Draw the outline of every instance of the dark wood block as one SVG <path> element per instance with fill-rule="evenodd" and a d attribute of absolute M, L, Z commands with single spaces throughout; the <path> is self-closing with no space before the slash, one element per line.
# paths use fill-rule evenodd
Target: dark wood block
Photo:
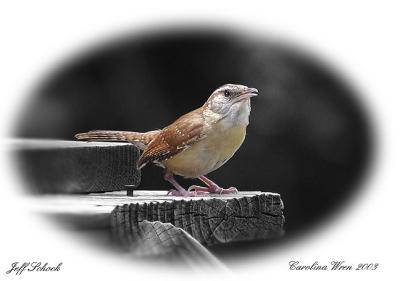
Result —
<path fill-rule="evenodd" d="M 136 170 L 136 163 L 140 155 L 138 148 L 131 144 L 127 143 L 91 142 L 49 140 L 19 140 L 13 142 L 11 147 L 16 157 L 18 167 L 23 175 L 29 190 L 38 193 L 83 193 L 125 190 L 125 185 L 129 185 L 138 186 L 140 182 L 140 170 Z"/>

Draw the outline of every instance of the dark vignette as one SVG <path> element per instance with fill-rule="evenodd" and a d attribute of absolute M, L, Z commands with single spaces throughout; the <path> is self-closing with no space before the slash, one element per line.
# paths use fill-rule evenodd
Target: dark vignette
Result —
<path fill-rule="evenodd" d="M 260 94 L 253 101 L 249 127 L 245 142 L 233 158 L 221 168 L 210 175 L 212 179 L 224 186 L 235 186 L 242 190 L 260 190 L 280 193 L 285 205 L 285 238 L 290 238 L 325 220 L 355 193 L 370 160 L 372 143 L 371 130 L 364 110 L 353 91 L 344 80 L 318 60 L 296 48 L 267 38 L 262 40 L 226 31 L 198 30 L 173 31 L 130 36 L 96 48 L 61 66 L 38 87 L 23 109 L 16 126 L 15 136 L 25 138 L 51 138 L 71 140 L 75 133 L 96 129 L 106 129 L 144 131 L 164 127 L 181 115 L 202 105 L 212 91 L 224 83 L 236 83 L 258 88 Z M 147 167 L 143 172 L 141 188 L 152 189 L 167 189 L 168 184 L 162 180 L 161 171 L 158 167 Z M 239 251 L 260 246 L 258 242 L 213 249 L 223 257 L 233 248 Z M 189 185 L 194 181 L 179 179 L 183 183 Z"/>

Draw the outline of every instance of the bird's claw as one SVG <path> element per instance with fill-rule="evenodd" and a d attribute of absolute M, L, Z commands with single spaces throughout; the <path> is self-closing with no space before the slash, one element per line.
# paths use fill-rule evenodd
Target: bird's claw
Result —
<path fill-rule="evenodd" d="M 193 185 L 189 187 L 188 190 L 189 191 L 195 190 L 194 191 L 202 194 L 209 193 L 209 189 L 208 187 L 204 187 L 196 185 Z"/>
<path fill-rule="evenodd" d="M 168 191 L 167 195 L 175 196 L 188 197 L 195 197 L 204 195 L 215 194 L 237 194 L 238 190 L 234 187 L 224 188 L 217 186 L 204 187 L 196 185 L 193 185 L 188 188 L 188 190 L 179 191 L 175 189 L 172 189 Z"/>
<path fill-rule="evenodd" d="M 188 191 L 189 191 L 193 190 L 199 194 L 207 194 L 211 193 L 218 194 L 234 194 L 238 193 L 238 190 L 234 187 L 230 187 L 226 189 L 218 186 L 214 187 L 204 187 L 196 185 L 193 185 L 189 187 Z"/>
<path fill-rule="evenodd" d="M 233 187 L 226 188 L 226 189 L 219 187 L 215 190 L 214 194 L 215 193 L 220 194 L 237 194 L 238 192 L 237 188 Z"/>
<path fill-rule="evenodd" d="M 208 194 L 208 192 L 200 191 L 194 190 L 196 191 L 191 191 L 190 189 L 186 191 L 186 190 L 181 192 L 177 190 L 173 189 L 172 189 L 168 191 L 167 195 L 173 196 L 188 197 L 195 197 L 203 195 Z"/>

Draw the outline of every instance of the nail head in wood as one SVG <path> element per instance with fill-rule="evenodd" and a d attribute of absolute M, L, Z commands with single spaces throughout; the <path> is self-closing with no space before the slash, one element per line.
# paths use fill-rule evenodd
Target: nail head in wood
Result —
<path fill-rule="evenodd" d="M 133 193 L 136 186 L 134 185 L 125 185 L 127 192 L 127 196 L 132 197 L 133 197 Z"/>

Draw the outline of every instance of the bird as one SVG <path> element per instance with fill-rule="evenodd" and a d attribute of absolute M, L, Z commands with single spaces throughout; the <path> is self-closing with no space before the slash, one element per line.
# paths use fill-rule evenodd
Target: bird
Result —
<path fill-rule="evenodd" d="M 166 194 L 186 197 L 210 194 L 234 194 L 239 192 L 236 187 L 223 188 L 205 176 L 223 166 L 231 158 L 244 142 L 251 109 L 251 98 L 258 95 L 258 89 L 236 84 L 225 84 L 214 90 L 205 103 L 200 107 L 183 115 L 171 124 L 163 128 L 146 132 L 117 131 L 109 130 L 95 130 L 74 135 L 75 139 L 85 141 L 119 141 L 132 143 L 138 147 L 142 152 L 137 164 L 137 168 L 141 169 L 148 164 L 152 163 L 164 169 L 163 178 L 175 187 Z M 203 182 L 206 186 L 193 185 L 186 189 L 180 185 L 174 175 L 181 176 L 185 178 L 196 178 Z"/>

